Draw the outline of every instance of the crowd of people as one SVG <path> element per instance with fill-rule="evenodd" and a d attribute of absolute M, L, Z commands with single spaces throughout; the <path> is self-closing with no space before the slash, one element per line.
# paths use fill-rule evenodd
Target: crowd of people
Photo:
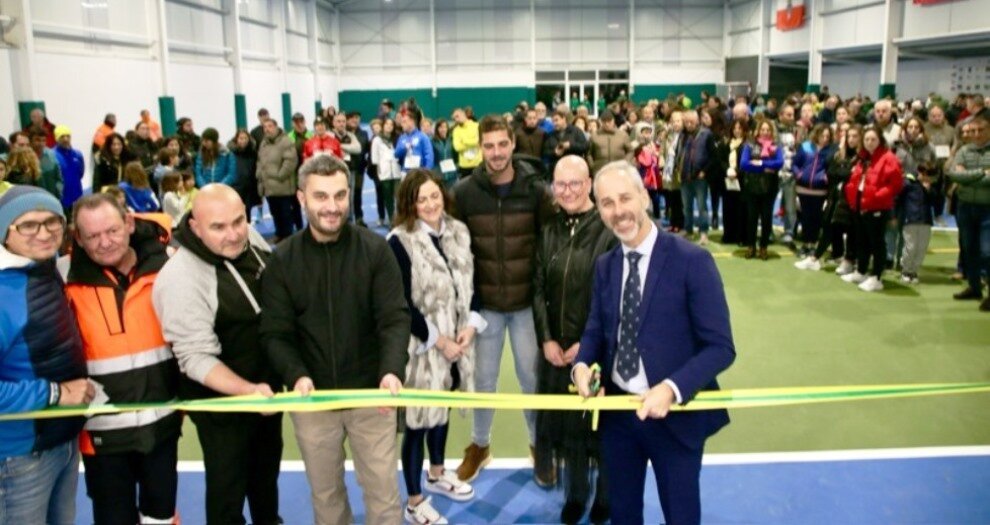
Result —
<path fill-rule="evenodd" d="M 841 98 L 828 92 L 765 100 L 702 95 L 698 108 L 684 96 L 644 102 L 615 101 L 591 117 L 589 108 L 520 103 L 515 112 L 476 119 L 470 107 L 455 109 L 450 120 L 426 118 L 415 101 L 383 101 L 375 118 L 364 124 L 360 112 L 327 108 L 311 122 L 297 112 L 286 131 L 262 108 L 255 129 L 241 129 L 225 144 L 214 127 L 196 135 L 191 118 L 181 118 L 172 137 L 144 111 L 132 130 L 121 136 L 115 115 L 108 114 L 91 141 L 92 192 L 82 190 L 87 156 L 73 146 L 73 132 L 34 109 L 28 126 L 0 144 L 0 285 L 11 294 L 0 308 L 0 407 L 4 413 L 95 403 L 152 403 L 223 396 L 354 388 L 496 391 L 507 332 L 521 392 L 564 394 L 574 384 L 581 395 L 636 393 L 644 402 L 636 414 L 607 415 L 600 436 L 579 412 L 524 411 L 536 484 L 565 489 L 562 523 L 576 523 L 588 512 L 593 523 L 642 521 L 643 480 L 647 459 L 663 482 L 657 492 L 668 524 L 700 521 L 699 475 L 704 440 L 729 422 L 724 412 L 667 414 L 671 404 L 688 402 L 700 389 L 718 389 L 715 377 L 735 359 L 722 283 L 706 245 L 712 240 L 741 247 L 744 258 L 768 260 L 770 242 L 777 241 L 798 253 L 797 269 L 820 270 L 831 261 L 842 278 L 866 291 L 881 290 L 884 269 L 897 267 L 905 283 L 916 283 L 933 228 L 947 208 L 959 225 L 959 270 L 968 285 L 955 299 L 979 301 L 990 260 L 990 131 L 984 98 L 974 94 L 947 105 L 937 97 L 903 103 Z M 96 523 L 172 523 L 178 521 L 176 465 L 181 413 L 154 408 L 112 415 L 0 423 L 0 449 L 5 465 L 0 522 L 72 522 L 80 453 Z M 390 409 L 290 413 L 306 470 L 317 523 L 351 523 L 343 472 L 345 439 L 354 457 L 369 523 L 447 523 L 424 492 L 462 502 L 475 497 L 471 483 L 491 460 L 493 410 L 474 410 L 471 440 L 456 471 L 444 470 L 449 410 L 410 407 L 398 423 Z M 280 523 L 277 484 L 282 448 L 282 414 L 192 413 L 206 468 L 206 512 L 208 523 L 242 523 L 245 500 L 253 523 Z M 384 239 L 364 222 L 362 190 L 366 174 L 373 183 Z M 275 236 L 264 240 L 251 224 L 263 199 L 271 212 Z M 395 457 L 401 458 L 408 501 L 400 502 Z M 783 217 L 783 232 L 773 231 L 774 215 Z"/>

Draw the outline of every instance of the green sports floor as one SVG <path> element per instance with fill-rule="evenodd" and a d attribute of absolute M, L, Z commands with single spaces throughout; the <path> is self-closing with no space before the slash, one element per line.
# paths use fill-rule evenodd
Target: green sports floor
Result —
<path fill-rule="evenodd" d="M 954 301 L 951 295 L 964 287 L 951 279 L 957 256 L 955 233 L 936 231 L 917 286 L 900 285 L 894 272 L 886 272 L 884 292 L 869 294 L 841 281 L 829 267 L 818 273 L 793 269 L 794 256 L 780 245 L 770 247 L 780 255 L 765 261 L 743 259 L 736 247 L 712 243 L 709 248 L 716 258 L 728 296 L 737 355 L 736 363 L 719 377 L 723 389 L 740 388 L 905 383 L 990 381 L 990 314 L 976 310 L 979 303 Z M 733 423 L 709 441 L 707 452 L 732 453 L 980 445 L 990 444 L 990 394 L 957 395 L 738 410 L 731 413 Z M 496 414 L 492 447 L 495 458 L 525 458 L 530 453 L 520 411 L 504 411 Z M 454 414 L 448 441 L 448 458 L 457 459 L 469 440 L 472 419 Z M 194 428 L 188 420 L 180 446 L 180 460 L 202 459 Z M 518 387 L 512 367 L 511 351 L 505 350 L 499 391 L 518 392 Z M 300 460 L 289 418 L 285 418 L 285 460 Z"/>

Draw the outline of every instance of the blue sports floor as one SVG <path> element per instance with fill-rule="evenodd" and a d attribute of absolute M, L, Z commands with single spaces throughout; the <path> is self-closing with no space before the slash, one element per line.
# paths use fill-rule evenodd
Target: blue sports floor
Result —
<path fill-rule="evenodd" d="M 704 524 L 986 524 L 990 522 L 990 447 L 962 447 L 953 449 L 911 449 L 806 453 L 712 455 L 707 458 L 701 477 Z M 507 464 L 525 464 L 526 460 L 496 462 L 475 480 L 476 499 L 460 504 L 436 497 L 433 504 L 454 524 L 518 523 L 539 524 L 555 523 L 564 499 L 562 490 L 541 490 L 532 481 L 532 468 L 498 468 Z M 286 462 L 280 481 L 281 514 L 286 524 L 313 524 L 307 483 L 299 462 Z M 179 483 L 179 511 L 183 524 L 204 524 L 204 473 L 183 470 Z M 662 521 L 652 474 L 647 476 L 645 522 L 657 523 Z M 348 471 L 346 481 L 356 522 L 362 523 L 364 510 L 354 472 Z M 78 523 L 91 523 L 90 505 L 81 475 L 78 497 Z"/>

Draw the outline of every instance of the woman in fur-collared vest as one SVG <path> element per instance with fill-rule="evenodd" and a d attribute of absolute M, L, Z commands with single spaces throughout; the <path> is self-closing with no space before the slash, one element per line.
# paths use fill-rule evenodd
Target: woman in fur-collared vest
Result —
<path fill-rule="evenodd" d="M 480 300 L 475 297 L 473 286 L 474 264 L 467 226 L 449 215 L 450 201 L 441 179 L 428 170 L 416 169 L 409 172 L 398 187 L 396 219 L 388 240 L 402 271 L 406 298 L 409 304 L 412 321 L 405 387 L 410 388 L 448 391 L 454 389 L 474 391 L 474 335 L 487 327 L 479 312 Z M 416 523 L 442 523 L 442 517 L 422 494 L 422 489 L 459 501 L 466 501 L 474 496 L 473 488 L 443 467 L 448 424 L 448 409 L 436 407 L 411 407 L 406 409 L 406 428 L 402 448 L 403 474 L 410 498 L 404 512 L 409 522 Z M 421 484 L 424 438 L 429 449 L 430 465 L 425 486 Z"/>

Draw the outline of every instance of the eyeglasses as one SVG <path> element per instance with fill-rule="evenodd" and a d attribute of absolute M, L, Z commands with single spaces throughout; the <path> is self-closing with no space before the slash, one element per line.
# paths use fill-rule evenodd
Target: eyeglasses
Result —
<path fill-rule="evenodd" d="M 552 185 L 554 191 L 558 193 L 563 193 L 564 191 L 569 189 L 572 192 L 576 192 L 582 188 L 586 181 L 580 180 L 574 180 L 572 181 L 554 181 Z"/>
<path fill-rule="evenodd" d="M 27 221 L 10 226 L 20 234 L 25 236 L 32 237 L 38 234 L 43 225 L 48 232 L 54 234 L 62 232 L 65 226 L 65 219 L 59 216 L 53 216 L 43 221 Z"/>

